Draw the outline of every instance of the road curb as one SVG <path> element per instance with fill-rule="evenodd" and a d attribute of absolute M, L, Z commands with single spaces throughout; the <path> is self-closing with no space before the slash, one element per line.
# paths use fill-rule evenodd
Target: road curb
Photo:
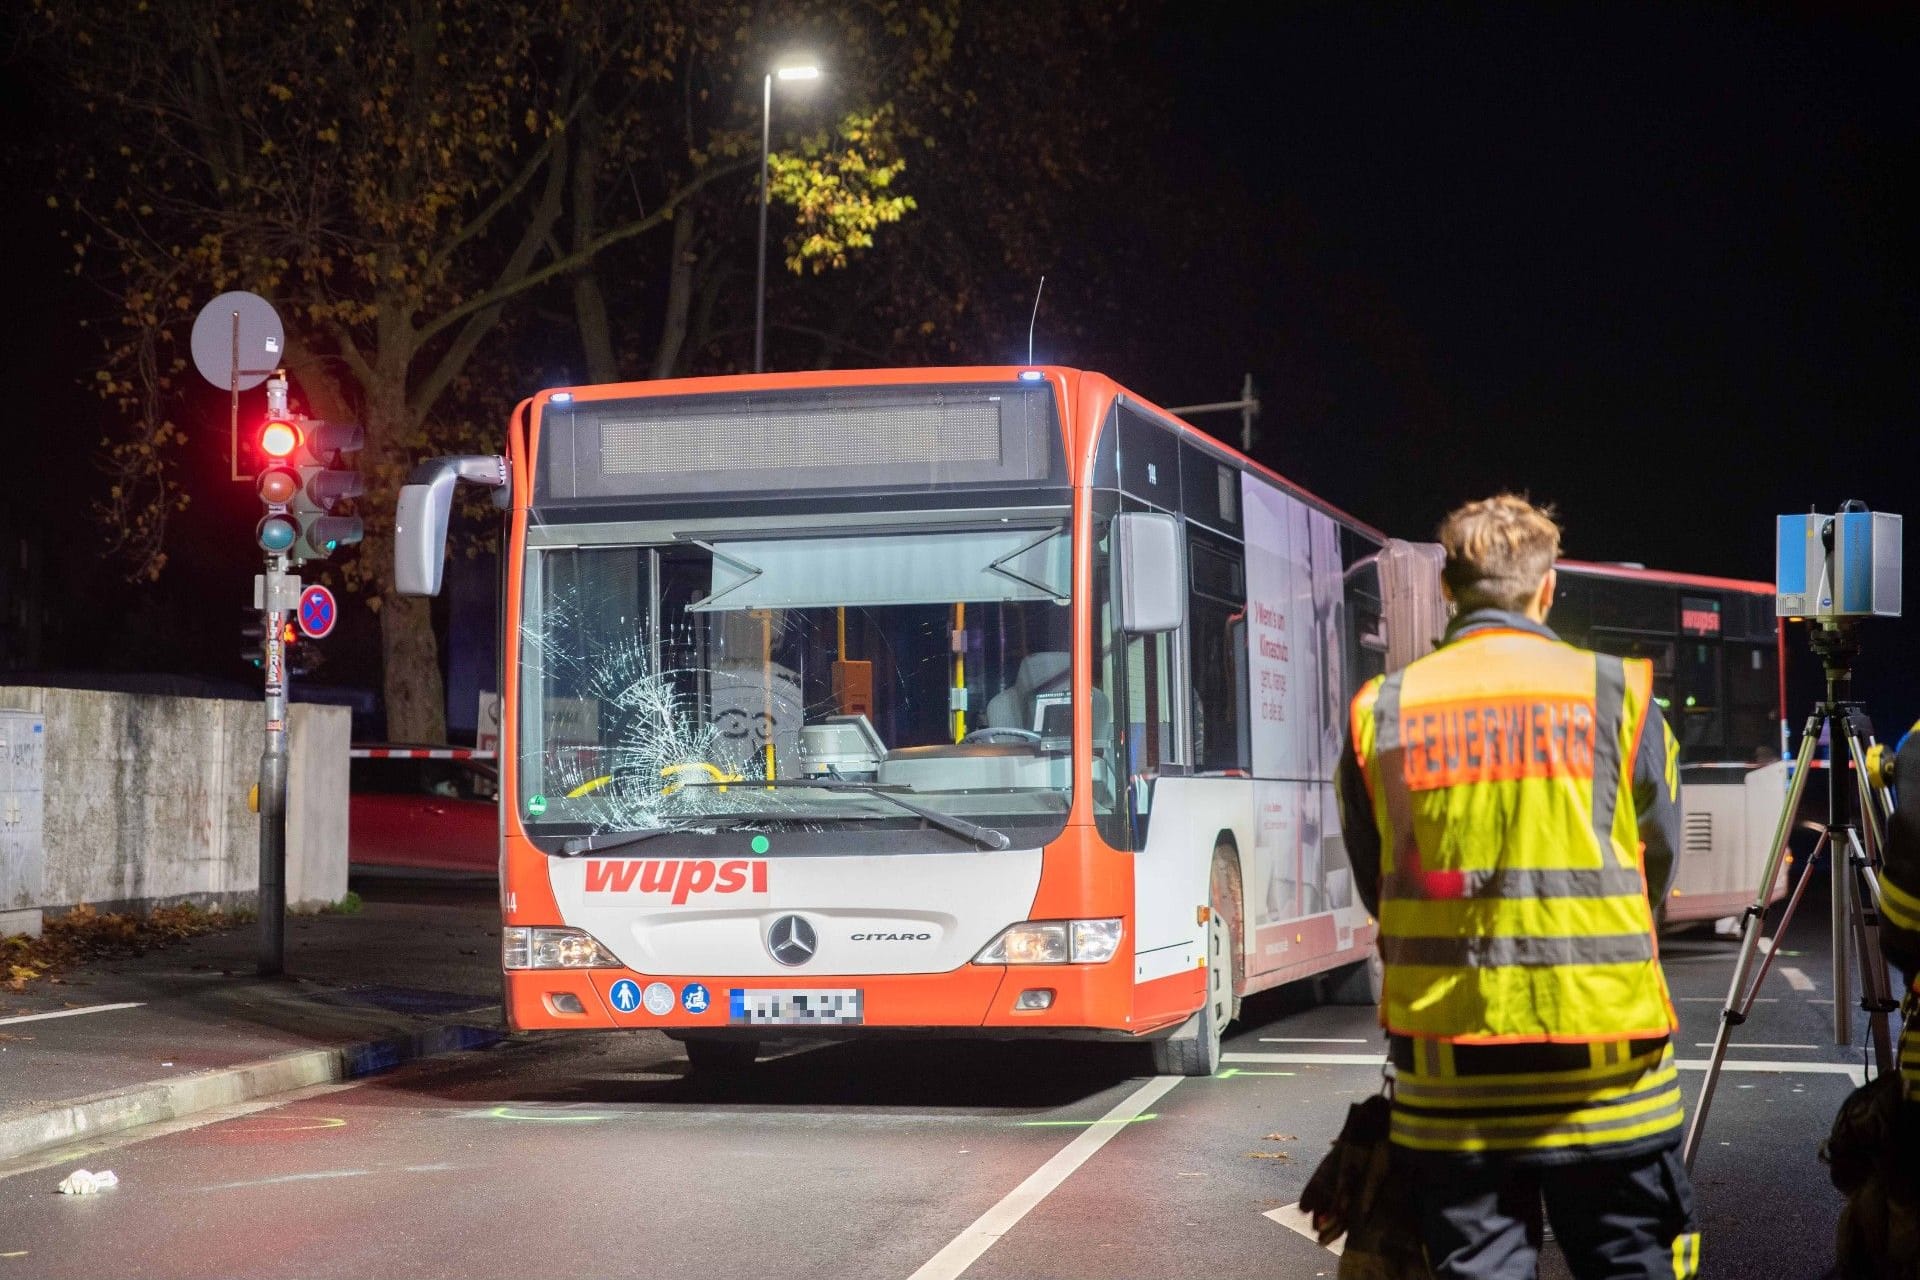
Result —
<path fill-rule="evenodd" d="M 337 1083 L 381 1072 L 406 1062 L 481 1047 L 506 1038 L 504 1029 L 452 1023 L 410 1033 L 329 1048 L 306 1050 L 93 1095 L 0 1121 L 0 1163 L 74 1143 L 150 1124 L 182 1118 L 212 1108 L 247 1102 L 320 1084 Z"/>

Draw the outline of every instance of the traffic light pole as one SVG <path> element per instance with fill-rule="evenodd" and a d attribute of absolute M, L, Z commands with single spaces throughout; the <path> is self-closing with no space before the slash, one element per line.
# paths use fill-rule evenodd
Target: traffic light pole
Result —
<path fill-rule="evenodd" d="M 264 611 L 265 735 L 258 784 L 260 827 L 259 858 L 259 897 L 260 943 L 258 970 L 263 977 L 281 974 L 285 966 L 284 912 L 285 906 L 287 756 L 287 674 L 283 636 L 287 615 L 268 591 Z M 271 553 L 266 557 L 267 581 L 271 583 L 287 574 L 288 557 Z"/>
<path fill-rule="evenodd" d="M 319 587 L 314 619 L 307 618 L 299 579 L 288 572 L 292 566 L 329 557 L 339 547 L 360 543 L 364 531 L 360 517 L 332 514 L 339 503 L 364 493 L 364 479 L 349 467 L 339 466 L 344 456 L 361 450 L 365 434 L 358 424 L 320 421 L 289 413 L 287 378 L 278 369 L 267 382 L 268 417 L 259 434 L 259 449 L 264 465 L 255 482 L 266 513 L 256 526 L 255 541 L 266 554 L 266 572 L 255 581 L 255 605 L 262 613 L 265 731 L 257 794 L 261 825 L 259 850 L 260 974 L 281 974 L 285 963 L 284 932 L 288 762 L 287 710 L 289 615 L 298 611 L 309 637 L 323 635 L 333 626 L 332 598 Z"/>
<path fill-rule="evenodd" d="M 288 605 L 283 590 L 291 558 L 282 550 L 267 549 L 265 572 L 258 589 L 256 603 L 263 611 L 263 651 L 265 730 L 258 782 L 258 806 L 260 820 L 258 902 L 260 926 L 258 972 L 264 976 L 280 975 L 285 969 L 285 903 L 287 756 L 287 673 L 284 634 Z M 268 416 L 283 419 L 287 413 L 287 381 L 283 372 L 277 370 L 268 383 Z"/>

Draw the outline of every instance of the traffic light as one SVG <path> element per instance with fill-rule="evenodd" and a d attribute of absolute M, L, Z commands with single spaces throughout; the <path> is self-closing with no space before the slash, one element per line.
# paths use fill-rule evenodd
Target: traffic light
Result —
<path fill-rule="evenodd" d="M 256 669 L 262 668 L 264 664 L 265 623 L 263 614 L 259 610 L 248 608 L 243 613 L 241 662 Z"/>
<path fill-rule="evenodd" d="M 283 659 L 288 676 L 301 677 L 312 674 L 321 664 L 323 657 L 318 647 L 307 643 L 295 625 L 290 622 L 282 625 Z"/>
<path fill-rule="evenodd" d="M 259 451 L 264 460 L 257 478 L 257 491 L 267 512 L 256 525 L 256 541 L 263 550 L 276 554 L 286 553 L 295 545 L 300 533 L 299 523 L 289 514 L 289 507 L 299 492 L 301 479 L 287 460 L 302 446 L 302 433 L 290 418 L 275 416 L 263 423 L 258 436 Z"/>
<path fill-rule="evenodd" d="M 333 515 L 336 506 L 365 492 L 365 479 L 349 465 L 342 465 L 343 455 L 357 453 L 364 445 L 364 432 L 361 425 L 307 420 L 302 425 L 296 458 L 298 488 L 288 504 L 298 524 L 298 536 L 289 554 L 294 563 L 325 559 L 340 547 L 361 542 L 364 524 L 358 516 Z"/>

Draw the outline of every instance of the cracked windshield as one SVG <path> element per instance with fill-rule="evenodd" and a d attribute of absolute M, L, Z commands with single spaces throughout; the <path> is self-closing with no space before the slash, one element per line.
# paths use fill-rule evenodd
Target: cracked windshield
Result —
<path fill-rule="evenodd" d="M 663 545 L 552 549 L 531 553 L 522 655 L 526 693 L 521 812 L 555 834 L 707 829 L 744 822 L 921 826 L 907 805 L 983 824 L 1059 826 L 1068 807 L 1070 784 L 1069 539 L 1063 518 L 979 528 L 679 538 Z"/>

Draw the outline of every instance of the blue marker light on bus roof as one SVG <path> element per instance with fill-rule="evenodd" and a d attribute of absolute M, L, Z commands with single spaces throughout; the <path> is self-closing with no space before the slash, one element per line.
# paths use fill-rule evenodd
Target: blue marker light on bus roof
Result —
<path fill-rule="evenodd" d="M 572 392 L 556 392 L 550 398 L 551 402 L 556 403 L 569 403 L 573 398 Z"/>
<path fill-rule="evenodd" d="M 1037 382 L 1042 380 L 1045 376 L 1042 370 L 1023 370 L 1018 373 L 1018 379 L 1024 382 Z"/>

